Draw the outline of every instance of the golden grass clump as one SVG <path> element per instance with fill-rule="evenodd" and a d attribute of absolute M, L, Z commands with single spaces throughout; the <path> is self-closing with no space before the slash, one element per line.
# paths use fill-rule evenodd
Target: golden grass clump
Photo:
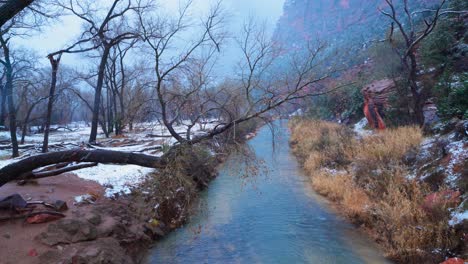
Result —
<path fill-rule="evenodd" d="M 366 193 L 355 185 L 350 174 L 344 173 L 332 174 L 323 170 L 321 171 L 316 171 L 314 175 L 311 179 L 313 188 L 320 194 L 335 202 L 339 202 L 344 208 L 347 214 L 351 216 L 360 216 L 364 217 L 366 209 L 371 205 L 370 201 Z"/>
<path fill-rule="evenodd" d="M 294 154 L 296 155 L 306 163 L 305 168 L 311 172 L 321 166 L 325 166 L 338 167 L 344 165 L 348 162 L 346 153 L 352 152 L 348 149 L 353 147 L 355 140 L 352 131 L 349 129 L 344 129 L 344 127 L 335 123 L 312 120 L 304 120 L 300 122 L 297 121 L 290 125 L 292 131 L 290 140 Z"/>
<path fill-rule="evenodd" d="M 357 146 L 347 153 L 349 158 L 366 161 L 369 163 L 380 164 L 386 166 L 389 162 L 393 164 L 401 161 L 405 154 L 409 151 L 418 147 L 422 141 L 423 137 L 421 129 L 419 127 L 411 126 L 403 127 L 381 131 L 377 133 L 363 138 L 361 142 Z"/>

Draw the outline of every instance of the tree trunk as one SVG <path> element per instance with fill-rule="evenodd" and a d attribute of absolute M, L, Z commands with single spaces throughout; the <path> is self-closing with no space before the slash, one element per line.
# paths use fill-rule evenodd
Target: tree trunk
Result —
<path fill-rule="evenodd" d="M 17 133 L 16 116 L 16 110 L 14 105 L 13 90 L 12 70 L 10 65 L 7 70 L 7 85 L 6 83 L 7 96 L 9 115 L 9 121 L 11 140 L 13 148 L 12 149 L 12 157 L 17 157 L 19 156 L 18 145 L 17 136 L 16 131 Z"/>
<path fill-rule="evenodd" d="M 421 92 L 418 87 L 417 82 L 417 60 L 416 56 L 412 51 L 409 55 L 410 62 L 409 77 L 409 83 L 413 99 L 414 121 L 419 125 L 423 127 L 424 123 L 423 104 L 424 98 L 422 98 Z"/>
<path fill-rule="evenodd" d="M 13 88 L 13 71 L 10 59 L 10 53 L 9 48 L 7 43 L 1 35 L 0 37 L 0 41 L 3 51 L 5 60 L 4 64 L 6 79 L 5 89 L 7 100 L 8 105 L 9 125 L 12 147 L 12 157 L 18 157 L 19 155 L 18 144 L 16 132 L 17 128 L 16 121 L 16 110 L 14 105 Z"/>
<path fill-rule="evenodd" d="M 108 118 L 107 116 L 108 124 L 108 132 L 109 134 L 114 132 L 114 122 L 115 124 L 114 115 L 112 101 L 113 101 L 112 96 L 112 95 L 110 92 L 111 89 L 109 87 L 106 92 L 107 96 L 107 102 L 106 100 L 107 108 Z"/>
<path fill-rule="evenodd" d="M 47 109 L 45 126 L 44 133 L 44 137 L 43 141 L 42 152 L 44 153 L 48 152 L 48 144 L 52 113 L 54 100 L 55 100 L 55 94 L 57 78 L 57 74 L 60 61 L 61 57 L 61 54 L 59 54 L 56 60 L 54 57 L 50 55 L 48 56 L 51 66 L 52 70 L 51 75 L 51 84 L 49 92 L 48 104 Z"/>
<path fill-rule="evenodd" d="M 116 135 L 120 135 L 122 132 L 122 113 L 119 113 L 119 111 L 117 105 L 117 94 L 114 90 L 113 92 L 112 97 L 113 101 L 112 99 L 113 108 L 115 113 L 115 133 Z"/>
<path fill-rule="evenodd" d="M 5 85 L 2 83 L 0 83 L 1 91 L 1 95 L 0 112 L 0 125 L 1 127 L 5 127 L 6 113 L 6 92 Z"/>
<path fill-rule="evenodd" d="M 0 169 L 0 187 L 13 180 L 20 178 L 24 175 L 30 173 L 35 169 L 53 164 L 64 162 L 94 162 L 108 164 L 130 164 L 153 168 L 165 168 L 166 162 L 164 158 L 152 156 L 144 154 L 115 151 L 105 150 L 84 150 L 78 149 L 76 150 L 72 150 L 53 152 L 38 155 L 29 157 L 8 165 Z"/>
<path fill-rule="evenodd" d="M 25 136 L 27 132 L 28 123 L 29 123 L 30 116 L 36 104 L 34 104 L 29 108 L 23 123 L 22 130 L 21 140 L 20 144 L 24 144 L 25 142 Z"/>
<path fill-rule="evenodd" d="M 103 85 L 105 69 L 110 50 L 110 46 L 106 45 L 104 45 L 104 50 L 101 59 L 98 72 L 98 77 L 95 94 L 94 103 L 93 113 L 92 118 L 91 131 L 89 141 L 89 143 L 96 143 L 98 125 L 100 108 L 101 100 L 101 94 Z"/>
<path fill-rule="evenodd" d="M 4 2 L 0 7 L 0 27 L 4 25 L 7 21 L 14 17 L 15 15 L 28 6 L 35 1 L 33 0 L 9 0 L 5 1 L 1 1 Z"/>
<path fill-rule="evenodd" d="M 101 120 L 99 122 L 104 133 L 106 138 L 110 137 L 109 136 L 109 131 L 106 129 L 108 128 L 107 125 L 106 110 L 105 112 L 104 104 L 105 103 L 101 102 L 101 110 L 100 112 L 102 116 Z"/>

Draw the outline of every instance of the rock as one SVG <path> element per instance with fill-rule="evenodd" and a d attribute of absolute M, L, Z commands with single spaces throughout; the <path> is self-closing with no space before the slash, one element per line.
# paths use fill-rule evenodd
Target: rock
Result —
<path fill-rule="evenodd" d="M 37 236 L 36 239 L 45 244 L 51 246 L 63 243 L 67 244 L 76 242 L 93 240 L 97 238 L 97 230 L 95 226 L 87 222 L 74 219 L 64 219 L 59 221 L 55 224 L 50 224 L 45 232 L 42 233 Z"/>
<path fill-rule="evenodd" d="M 56 202 L 55 200 L 54 206 L 56 210 L 61 212 L 64 211 L 68 210 L 68 207 L 66 202 L 61 200 L 57 200 Z"/>
<path fill-rule="evenodd" d="M 431 132 L 429 131 L 432 129 L 429 129 L 435 125 L 433 124 L 435 124 L 440 121 L 440 120 L 437 114 L 437 106 L 432 101 L 428 101 L 424 104 L 423 108 L 424 122 L 424 130 Z"/>
<path fill-rule="evenodd" d="M 77 205 L 90 204 L 94 204 L 97 198 L 89 194 L 86 194 L 84 195 L 77 196 L 74 198 L 75 202 L 74 204 Z"/>
<path fill-rule="evenodd" d="M 413 150 L 407 151 L 409 152 L 405 154 L 403 158 L 403 161 L 405 165 L 410 165 L 416 162 L 417 160 L 417 154 L 418 154 L 416 150 L 412 149 Z"/>
<path fill-rule="evenodd" d="M 451 258 L 449 259 L 448 259 L 445 261 L 439 264 L 463 264 L 466 262 L 462 259 L 458 258 Z"/>
<path fill-rule="evenodd" d="M 101 224 L 102 220 L 101 216 L 98 214 L 93 214 L 95 213 L 88 215 L 87 214 L 86 219 L 87 221 L 94 225 L 98 225 Z"/>
<path fill-rule="evenodd" d="M 120 246 L 119 242 L 114 238 L 108 237 L 110 238 L 101 238 L 91 242 L 83 242 L 67 246 L 63 251 L 51 250 L 41 255 L 39 259 L 41 263 L 52 263 L 75 264 L 131 264 L 135 262 L 126 254 L 126 250 Z"/>
<path fill-rule="evenodd" d="M 459 119 L 455 117 L 443 124 L 441 128 L 441 134 L 446 134 L 452 132 L 460 121 Z"/>
<path fill-rule="evenodd" d="M 144 232 L 152 238 L 155 239 L 159 239 L 165 236 L 166 234 L 163 230 L 162 228 L 157 225 L 153 225 L 150 223 L 142 225 L 144 226 Z"/>
<path fill-rule="evenodd" d="M 27 202 L 26 201 L 21 195 L 17 194 L 13 194 L 2 199 L 0 199 L 0 209 L 5 209 L 9 210 L 14 209 L 19 209 L 24 208 L 27 206 Z"/>
<path fill-rule="evenodd" d="M 385 124 L 382 117 L 383 115 L 383 111 L 388 105 L 389 97 L 394 93 L 396 88 L 396 84 L 394 80 L 388 79 L 383 79 L 381 80 L 375 81 L 364 87 L 361 91 L 364 97 L 364 112 L 367 119 L 370 127 L 378 129 L 385 129 Z"/>
<path fill-rule="evenodd" d="M 32 224 L 37 224 L 44 223 L 57 220 L 62 218 L 65 216 L 60 214 L 41 213 L 28 217 L 26 220 L 27 223 Z"/>
<path fill-rule="evenodd" d="M 28 252 L 28 256 L 34 257 L 38 256 L 38 253 L 36 249 L 30 249 Z"/>
<path fill-rule="evenodd" d="M 447 207 L 456 207 L 461 201 L 461 194 L 459 191 L 449 190 L 445 190 L 441 191 L 432 193 L 425 197 L 422 207 L 427 211 L 433 213 L 442 208 Z"/>
<path fill-rule="evenodd" d="M 455 135 L 455 139 L 457 140 L 461 140 L 464 138 L 468 137 L 468 120 L 461 120 L 456 124 L 454 129 Z"/>

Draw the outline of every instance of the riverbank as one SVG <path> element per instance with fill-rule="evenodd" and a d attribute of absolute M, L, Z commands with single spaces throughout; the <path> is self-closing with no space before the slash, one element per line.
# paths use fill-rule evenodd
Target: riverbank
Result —
<path fill-rule="evenodd" d="M 354 131 L 340 124 L 307 120 L 294 120 L 289 123 L 292 133 L 290 144 L 294 153 L 299 159 L 307 174 L 311 177 L 313 188 L 320 194 L 337 204 L 339 211 L 356 225 L 364 230 L 381 245 L 388 258 L 401 263 L 439 263 L 451 257 L 467 258 L 466 237 L 466 221 L 455 222 L 453 216 L 465 197 L 463 167 L 467 160 L 458 159 L 467 153 L 461 138 L 461 153 L 450 153 L 455 149 L 448 144 L 445 150 L 448 154 L 441 158 L 441 163 L 431 164 L 439 160 L 434 154 L 426 155 L 426 162 L 422 157 L 427 148 L 428 139 L 423 137 L 422 133 L 417 127 L 403 127 L 376 133 L 363 133 L 359 135 Z M 428 169 L 443 171 L 443 163 L 447 167 L 451 164 L 459 170 L 444 179 L 439 172 L 439 180 L 430 182 L 422 179 L 438 177 L 435 173 L 427 174 Z M 420 172 L 424 164 L 425 174 Z"/>

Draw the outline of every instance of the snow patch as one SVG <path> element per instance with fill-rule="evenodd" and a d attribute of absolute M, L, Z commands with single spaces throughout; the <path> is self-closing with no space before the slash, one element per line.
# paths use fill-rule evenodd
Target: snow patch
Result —
<path fill-rule="evenodd" d="M 362 118 L 361 120 L 354 125 L 353 130 L 360 136 L 366 136 L 372 134 L 372 131 L 370 130 L 365 129 L 365 128 L 368 124 L 368 122 L 366 118 Z"/>
<path fill-rule="evenodd" d="M 464 220 L 468 220 L 468 210 L 467 210 L 463 212 L 459 212 L 452 214 L 452 218 L 449 222 L 449 225 L 453 226 L 458 224 L 464 221 Z"/>
<path fill-rule="evenodd" d="M 451 158 L 446 170 L 446 171 L 448 175 L 446 182 L 451 186 L 455 185 L 457 180 L 461 175 L 461 173 L 458 173 L 454 171 L 455 166 L 462 163 L 466 160 L 468 159 L 468 151 L 465 147 L 466 141 L 462 140 L 458 141 L 456 141 L 449 144 L 446 148 L 447 152 L 451 155 Z"/>
<path fill-rule="evenodd" d="M 112 197 L 116 194 L 131 194 L 131 187 L 136 187 L 139 183 L 143 182 L 147 175 L 155 170 L 151 168 L 147 168 L 135 165 L 123 165 L 103 164 L 99 164 L 98 166 L 82 169 L 74 172 L 78 177 L 89 180 L 93 180 L 106 187 L 105 193 L 106 197 Z"/>

